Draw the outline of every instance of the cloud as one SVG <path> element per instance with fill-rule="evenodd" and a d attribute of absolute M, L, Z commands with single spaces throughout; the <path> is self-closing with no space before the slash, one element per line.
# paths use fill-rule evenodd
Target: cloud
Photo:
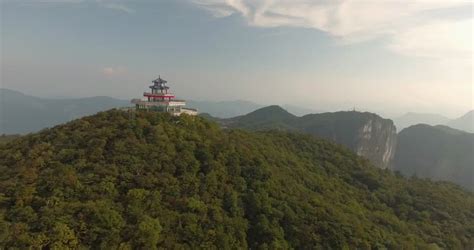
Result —
<path fill-rule="evenodd" d="M 21 4 L 29 6 L 37 6 L 41 3 L 44 7 L 44 4 L 78 4 L 91 3 L 96 4 L 101 7 L 104 8 L 118 11 L 123 12 L 130 14 L 135 13 L 135 10 L 131 8 L 126 5 L 120 0 L 33 0 L 35 1 L 29 0 L 2 0 L 8 3 L 14 3 Z"/>
<path fill-rule="evenodd" d="M 135 11 L 136 10 L 132 9 L 124 4 L 116 2 L 117 1 L 110 1 L 98 0 L 98 2 L 102 7 L 106 8 L 123 12 L 130 14 L 134 13 Z"/>
<path fill-rule="evenodd" d="M 413 27 L 399 32 L 393 39 L 389 47 L 391 49 L 402 54 L 442 59 L 447 58 L 470 59 L 472 58 L 472 39 L 470 31 L 472 32 L 473 23 L 473 19 L 468 19 L 466 20 L 454 20 L 441 22 L 439 21 Z"/>
<path fill-rule="evenodd" d="M 109 78 L 116 77 L 118 77 L 126 75 L 128 72 L 128 71 L 125 67 L 119 66 L 114 66 L 116 67 L 108 66 L 110 67 L 105 67 L 101 69 L 101 73 L 105 76 Z"/>
<path fill-rule="evenodd" d="M 449 12 L 461 8 L 471 8 L 473 3 L 463 0 L 389 0 L 371 1 L 349 0 L 190 0 L 195 4 L 210 11 L 215 17 L 224 17 L 236 14 L 241 15 L 250 26 L 263 27 L 278 27 L 283 26 L 312 28 L 323 31 L 335 38 L 339 43 L 353 43 L 381 38 L 387 41 L 387 48 L 399 53 L 420 56 L 437 57 L 441 55 L 456 57 L 460 55 L 465 57 L 465 53 L 472 53 L 472 48 L 464 45 L 471 41 L 472 27 L 472 11 L 469 21 L 459 21 L 456 16 L 444 15 L 444 12 Z M 449 39 L 454 36 L 459 40 Z M 439 39 L 430 41 L 428 38 Z"/>

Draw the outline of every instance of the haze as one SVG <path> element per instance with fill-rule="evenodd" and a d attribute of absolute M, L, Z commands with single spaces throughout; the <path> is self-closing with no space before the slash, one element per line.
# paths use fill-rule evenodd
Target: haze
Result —
<path fill-rule="evenodd" d="M 263 104 L 291 104 L 318 110 L 356 109 L 378 111 L 383 113 L 426 112 L 438 113 L 453 117 L 458 116 L 473 108 L 472 55 L 472 3 L 468 1 L 431 0 L 367 1 L 251 0 L 148 1 L 78 0 L 8 1 L 2 2 L 1 25 L 1 87 L 17 90 L 31 95 L 53 97 L 79 97 L 103 95 L 129 99 L 140 96 L 151 80 L 159 74 L 165 77 L 181 97 L 196 100 L 248 100 Z"/>

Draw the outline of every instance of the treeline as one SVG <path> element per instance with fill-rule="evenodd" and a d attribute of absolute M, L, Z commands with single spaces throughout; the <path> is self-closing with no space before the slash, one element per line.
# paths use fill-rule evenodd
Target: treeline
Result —
<path fill-rule="evenodd" d="M 474 195 L 451 184 L 418 179 L 407 179 L 393 173 L 375 168 L 343 147 L 307 136 L 274 131 L 253 133 L 236 130 L 222 130 L 215 124 L 198 117 L 172 117 L 166 114 L 151 113 L 130 113 L 114 110 L 81 119 L 35 134 L 24 136 L 6 144 L 0 145 L 0 248 L 25 248 L 30 247 L 52 249 L 78 248 L 131 249 L 177 248 L 262 249 L 336 249 L 353 248 L 426 249 L 439 247 L 449 249 L 472 249 L 474 245 Z"/>

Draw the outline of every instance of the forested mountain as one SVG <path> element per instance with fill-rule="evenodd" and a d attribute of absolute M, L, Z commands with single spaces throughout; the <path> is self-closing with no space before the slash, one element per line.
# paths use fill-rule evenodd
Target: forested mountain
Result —
<path fill-rule="evenodd" d="M 393 120 L 396 126 L 398 131 L 400 131 L 405 128 L 415 125 L 419 124 L 438 125 L 445 124 L 451 120 L 449 118 L 442 115 L 437 114 L 423 113 L 418 113 L 410 112 L 398 117 L 394 118 Z"/>
<path fill-rule="evenodd" d="M 415 175 L 419 177 L 437 180 L 444 180 L 451 181 L 474 191 L 474 134 L 454 129 L 444 126 L 432 126 L 421 124 L 404 129 L 399 133 L 397 149 L 394 160 L 394 169 L 399 171 L 406 175 L 410 176 Z"/>
<path fill-rule="evenodd" d="M 222 119 L 221 122 L 224 126 L 228 127 L 248 129 L 254 130 L 275 129 L 292 129 L 292 125 L 294 120 L 299 118 L 280 107 L 276 105 L 266 107 L 262 108 L 241 116 L 234 117 L 229 119 Z"/>
<path fill-rule="evenodd" d="M 470 111 L 464 115 L 447 123 L 447 126 L 457 129 L 472 133 L 474 133 L 474 110 L 472 110 Z"/>
<path fill-rule="evenodd" d="M 341 249 L 352 248 L 425 249 L 441 247 L 447 249 L 472 249 L 474 245 L 474 195 L 452 184 L 404 177 L 376 167 L 343 147 L 306 135 L 275 131 L 251 132 L 221 128 L 216 124 L 199 117 L 173 117 L 168 114 L 114 111 L 107 111 L 34 134 L 27 135 L 0 146 L 0 248 L 35 248 L 58 249 L 88 247 L 110 249 L 199 248 L 238 249 L 242 248 L 263 249 Z"/>
<path fill-rule="evenodd" d="M 348 147 L 358 154 L 371 160 L 373 163 L 382 168 L 386 168 L 390 165 L 394 155 L 397 135 L 395 126 L 391 120 L 384 119 L 375 114 L 366 112 L 345 111 L 330 113 L 311 114 L 300 117 L 295 116 L 278 106 L 268 106 L 245 115 L 219 121 L 226 127 L 237 128 L 241 128 L 253 130 L 278 129 L 303 132 L 316 136 L 328 139 Z"/>

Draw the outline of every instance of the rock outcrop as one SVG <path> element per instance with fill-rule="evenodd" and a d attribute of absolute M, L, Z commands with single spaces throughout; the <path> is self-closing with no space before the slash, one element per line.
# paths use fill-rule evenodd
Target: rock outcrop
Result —
<path fill-rule="evenodd" d="M 270 106 L 255 111 L 243 116 L 227 119 L 220 120 L 221 124 L 227 127 L 240 128 L 255 130 L 270 129 L 277 129 L 304 132 L 319 137 L 327 139 L 346 146 L 359 155 L 369 159 L 372 163 L 381 168 L 388 168 L 394 156 L 397 139 L 397 135 L 396 128 L 391 120 L 383 118 L 373 113 L 352 111 L 344 112 L 313 114 L 307 115 L 300 117 L 295 116 L 278 106 Z"/>

